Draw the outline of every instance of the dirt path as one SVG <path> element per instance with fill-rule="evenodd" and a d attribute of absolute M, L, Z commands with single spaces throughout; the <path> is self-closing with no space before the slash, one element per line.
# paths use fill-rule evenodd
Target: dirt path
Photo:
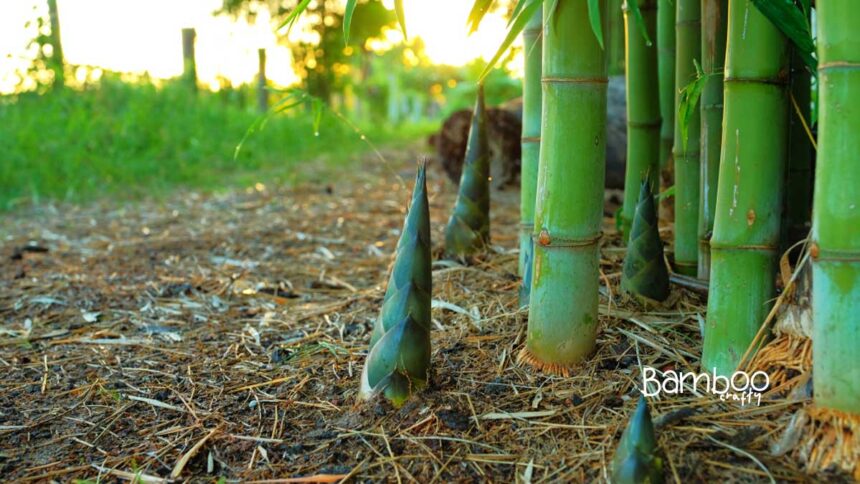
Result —
<path fill-rule="evenodd" d="M 609 221 L 602 269 L 611 285 L 604 288 L 602 330 L 596 355 L 571 378 L 544 377 L 514 364 L 524 338 L 526 313 L 516 309 L 517 192 L 494 194 L 493 239 L 499 250 L 476 267 L 439 265 L 434 272 L 434 299 L 461 307 L 464 313 L 434 308 L 432 387 L 399 410 L 380 404 L 358 405 L 355 398 L 367 341 L 383 295 L 384 281 L 409 196 L 415 165 L 405 162 L 385 167 L 369 158 L 362 166 L 329 181 L 285 189 L 263 185 L 215 197 L 181 193 L 164 203 L 145 203 L 123 209 L 102 205 L 10 215 L 2 220 L 8 235 L 0 251 L 0 472 L 6 481 L 129 480 L 137 474 L 153 483 L 172 474 L 202 482 L 317 476 L 351 476 L 360 480 L 435 481 L 585 481 L 601 479 L 640 386 L 637 362 L 661 368 L 695 368 L 700 348 L 697 312 L 704 310 L 699 296 L 674 287 L 671 309 L 648 313 L 606 296 L 616 294 L 621 253 Z M 652 400 L 655 417 L 687 415 L 658 427 L 669 474 L 684 482 L 766 478 L 762 469 L 747 456 L 720 446 L 705 436 L 754 454 L 778 480 L 799 477 L 797 465 L 767 453 L 767 435 L 779 427 L 772 416 L 789 412 L 785 403 L 750 407 L 697 398 Z M 456 190 L 437 170 L 429 176 L 434 243 L 437 248 Z M 414 160 L 416 153 L 393 153 L 388 159 Z"/>

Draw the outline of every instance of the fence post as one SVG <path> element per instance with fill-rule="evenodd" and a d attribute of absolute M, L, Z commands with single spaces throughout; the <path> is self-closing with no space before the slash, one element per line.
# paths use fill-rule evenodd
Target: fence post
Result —
<path fill-rule="evenodd" d="M 265 113 L 268 109 L 269 101 L 268 97 L 269 93 L 266 88 L 267 84 L 266 71 L 266 52 L 265 48 L 258 48 L 258 84 L 257 88 L 258 106 L 260 112 Z"/>
<path fill-rule="evenodd" d="M 197 86 L 197 73 L 195 55 L 195 48 L 196 30 L 193 28 L 182 28 L 182 35 L 183 67 L 183 77 L 196 92 Z"/>
<path fill-rule="evenodd" d="M 64 59 L 60 35 L 60 23 L 58 9 L 56 0 L 48 0 L 51 33 L 50 38 L 50 44 L 52 47 L 52 53 L 49 65 L 54 73 L 53 88 L 61 88 L 65 86 Z"/>

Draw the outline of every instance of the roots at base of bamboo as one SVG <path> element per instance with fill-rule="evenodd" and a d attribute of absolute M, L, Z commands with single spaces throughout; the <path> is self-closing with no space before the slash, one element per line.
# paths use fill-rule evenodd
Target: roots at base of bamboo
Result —
<path fill-rule="evenodd" d="M 567 366 L 558 363 L 544 362 L 532 353 L 527 347 L 523 347 L 517 356 L 517 362 L 521 365 L 527 365 L 532 367 L 543 373 L 565 377 L 569 377 L 571 368 Z"/>

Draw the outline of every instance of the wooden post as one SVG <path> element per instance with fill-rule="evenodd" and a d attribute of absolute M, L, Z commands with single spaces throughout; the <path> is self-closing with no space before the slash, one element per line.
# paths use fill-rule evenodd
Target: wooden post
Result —
<path fill-rule="evenodd" d="M 258 87 L 257 85 L 258 107 L 260 112 L 265 113 L 268 109 L 268 92 L 266 88 L 267 84 L 266 71 L 266 52 L 265 48 L 259 48 L 258 51 Z"/>
<path fill-rule="evenodd" d="M 57 0 L 48 0 L 51 32 L 50 37 L 50 44 L 52 47 L 52 53 L 49 65 L 54 73 L 54 77 L 53 88 L 61 88 L 65 85 L 64 76 L 64 59 L 60 35 L 60 24 L 57 4 Z"/>
<path fill-rule="evenodd" d="M 189 84 L 193 90 L 197 90 L 197 75 L 195 55 L 195 48 L 196 30 L 193 28 L 182 28 L 182 34 L 183 66 L 183 77 Z"/>

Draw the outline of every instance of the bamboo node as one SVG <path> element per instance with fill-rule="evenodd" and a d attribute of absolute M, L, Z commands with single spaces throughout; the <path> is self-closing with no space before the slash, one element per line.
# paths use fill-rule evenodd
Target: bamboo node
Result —
<path fill-rule="evenodd" d="M 812 242 L 810 249 L 810 254 L 813 260 L 818 261 L 852 262 L 860 262 L 860 251 L 824 249 L 817 242 Z"/>
<path fill-rule="evenodd" d="M 548 77 L 548 76 L 541 79 L 542 83 L 558 83 L 563 84 L 567 83 L 594 84 L 608 84 L 608 77 Z"/>
<path fill-rule="evenodd" d="M 537 234 L 533 235 L 535 242 L 545 248 L 559 248 L 564 247 L 568 248 L 587 247 L 596 245 L 603 238 L 603 233 L 601 232 L 594 236 L 585 238 L 568 238 L 555 236 L 551 236 L 545 227 Z"/>

